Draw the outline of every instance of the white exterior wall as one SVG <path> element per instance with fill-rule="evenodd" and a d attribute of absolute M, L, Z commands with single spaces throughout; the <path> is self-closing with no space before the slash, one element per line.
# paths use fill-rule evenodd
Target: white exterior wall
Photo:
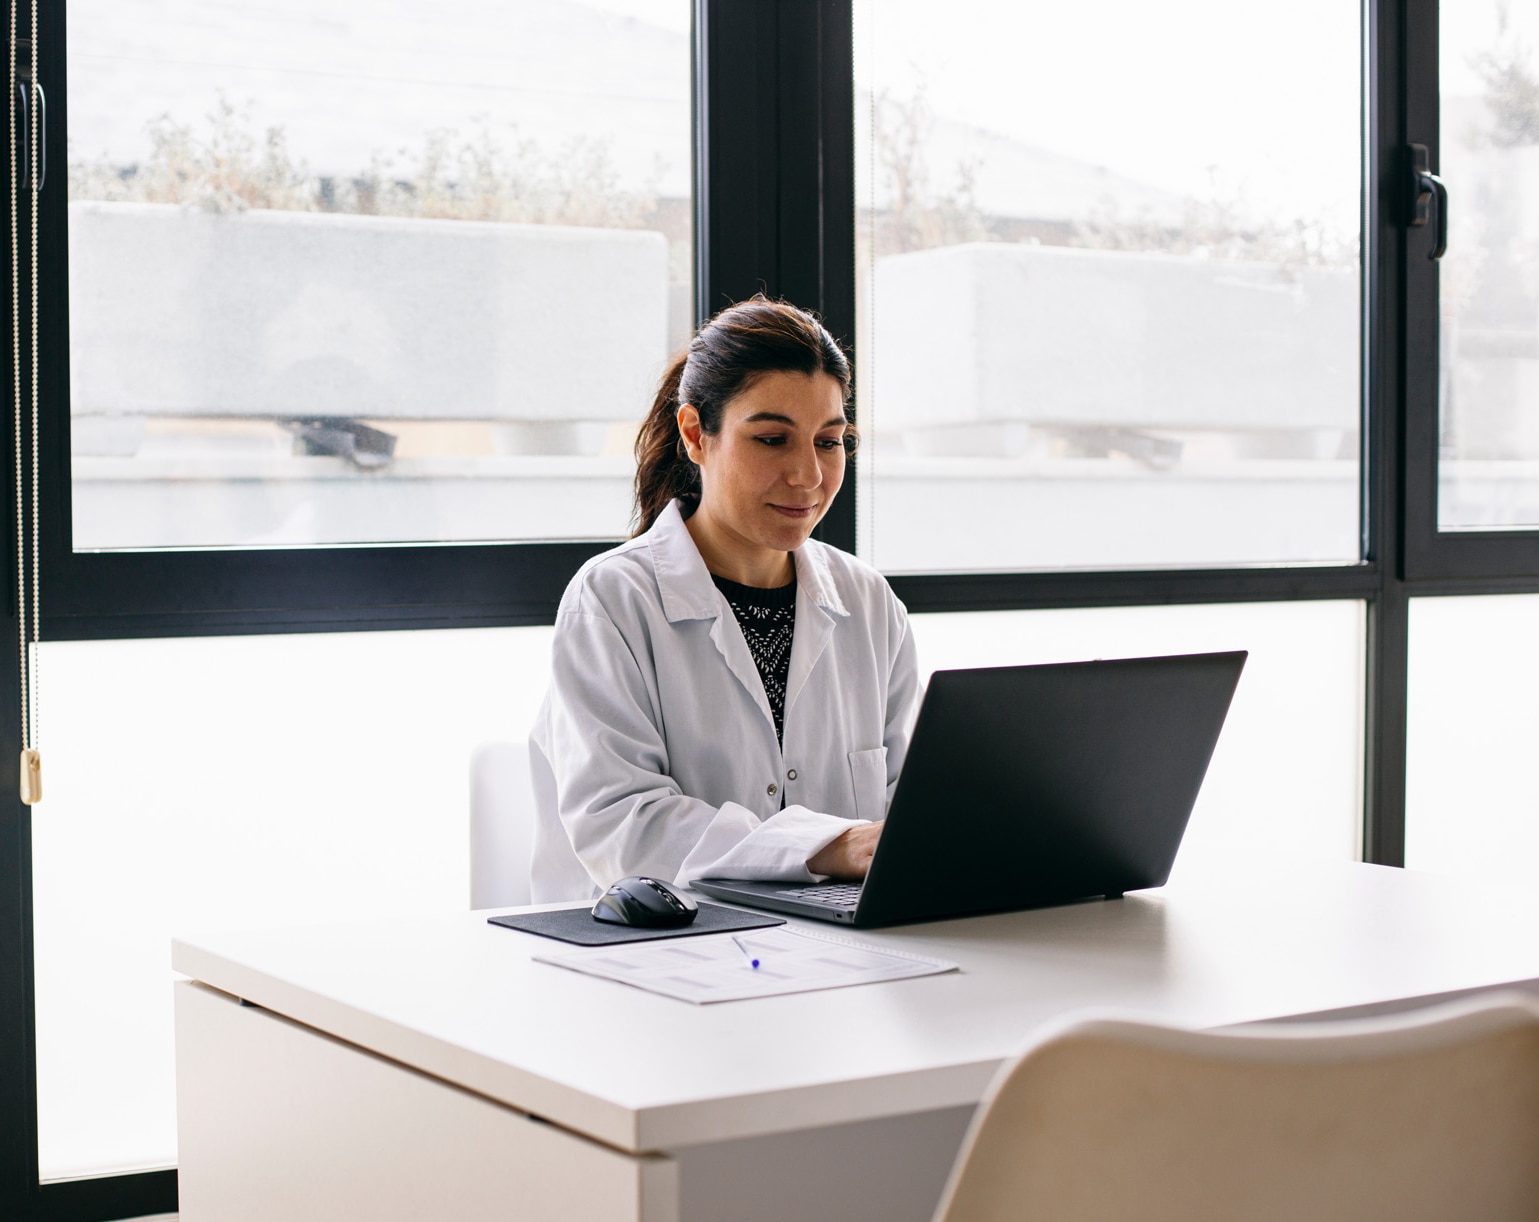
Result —
<path fill-rule="evenodd" d="M 1195 430 L 1357 430 L 1359 418 L 1359 306 L 1357 273 L 1127 252 L 974 243 L 886 257 L 875 263 L 873 426 L 881 433 L 938 425 L 1023 421 L 1037 424 Z"/>
<path fill-rule="evenodd" d="M 667 239 L 648 231 L 266 211 L 217 214 L 169 205 L 78 202 L 69 206 L 72 414 L 78 417 L 166 416 L 339 417 L 559 422 L 632 420 L 641 415 L 668 351 Z"/>

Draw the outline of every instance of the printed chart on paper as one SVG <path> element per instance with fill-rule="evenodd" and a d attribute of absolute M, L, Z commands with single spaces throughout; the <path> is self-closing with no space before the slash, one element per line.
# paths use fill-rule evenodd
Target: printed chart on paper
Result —
<path fill-rule="evenodd" d="M 778 927 L 741 934 L 672 939 L 583 951 L 535 954 L 536 961 L 574 970 L 697 1004 L 747 999 L 889 981 L 956 971 L 955 963 L 909 955 L 806 930 Z"/>

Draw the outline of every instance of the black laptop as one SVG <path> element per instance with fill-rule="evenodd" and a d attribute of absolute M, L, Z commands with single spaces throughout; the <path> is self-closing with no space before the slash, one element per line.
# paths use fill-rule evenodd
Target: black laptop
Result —
<path fill-rule="evenodd" d="M 1237 652 L 934 672 L 869 873 L 863 884 L 797 884 L 701 878 L 691 885 L 703 893 L 740 904 L 858 926 L 881 926 L 1049 905 L 1165 884 L 1248 655 Z"/>

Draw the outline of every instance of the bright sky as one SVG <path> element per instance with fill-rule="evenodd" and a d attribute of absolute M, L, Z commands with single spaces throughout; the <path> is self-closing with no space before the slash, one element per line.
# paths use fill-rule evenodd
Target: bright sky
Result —
<path fill-rule="evenodd" d="M 1043 148 L 1106 166 L 1114 172 L 1186 195 L 1245 200 L 1254 210 L 1287 216 L 1329 213 L 1355 229 L 1360 187 L 1361 43 L 1359 7 L 1341 0 L 1295 0 L 1284 7 L 1220 0 L 1104 0 L 1081 4 L 1036 0 L 1020 3 L 978 0 L 857 0 L 857 80 L 904 93 L 923 83 L 935 114 L 965 119 Z"/>
<path fill-rule="evenodd" d="M 411 165 L 431 131 L 451 130 L 464 140 L 485 125 L 505 148 L 531 138 L 553 155 L 576 137 L 609 145 L 613 167 L 627 187 L 650 181 L 668 196 L 688 194 L 691 144 L 688 0 L 433 0 L 263 0 L 72 0 L 67 10 L 70 155 L 132 163 L 148 154 L 147 123 L 164 114 L 202 134 L 219 95 L 250 115 L 248 130 L 281 127 L 291 152 L 316 174 L 353 175 L 364 172 L 376 154 Z"/>
<path fill-rule="evenodd" d="M 1539 0 L 1513 0 L 1501 5 L 1497 0 L 1445 0 L 1440 6 L 1440 61 L 1441 89 L 1445 97 L 1481 93 L 1482 85 L 1472 66 L 1473 57 L 1496 46 L 1498 35 L 1498 12 L 1506 10 L 1509 34 L 1526 50 L 1532 62 L 1539 51 Z"/>
<path fill-rule="evenodd" d="M 687 0 L 587 0 L 592 7 L 620 16 L 631 17 L 687 36 L 691 30 L 691 16 L 692 4 Z"/>
<path fill-rule="evenodd" d="M 609 141 L 626 180 L 653 179 L 669 195 L 688 190 L 689 0 L 442 0 L 430 8 L 413 0 L 122 0 L 72 0 L 69 8 L 71 153 L 129 160 L 144 154 L 146 121 L 161 112 L 199 124 L 221 88 L 259 124 L 282 124 L 296 153 L 320 173 L 359 173 L 373 152 L 417 148 L 434 127 L 468 131 L 475 115 L 555 145 L 578 134 Z M 1077 5 L 1055 0 L 856 0 L 856 83 L 903 96 L 922 86 L 936 118 L 970 124 L 1171 193 L 1236 202 L 1256 215 L 1324 217 L 1355 230 L 1360 194 L 1360 10 L 1351 0 L 1299 0 L 1282 7 L 1221 0 L 1107 0 Z M 1497 0 L 1444 0 L 1444 94 L 1477 92 L 1470 57 L 1495 43 Z M 1514 0 L 1511 24 L 1526 46 L 1539 48 L 1539 0 Z"/>

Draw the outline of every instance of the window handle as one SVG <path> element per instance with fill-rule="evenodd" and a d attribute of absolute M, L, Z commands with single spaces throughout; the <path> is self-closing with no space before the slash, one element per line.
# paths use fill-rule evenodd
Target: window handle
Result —
<path fill-rule="evenodd" d="M 46 95 L 40 82 L 34 85 L 39 105 L 38 156 L 34 159 L 31 154 L 31 117 L 28 81 L 24 78 L 17 78 L 15 103 L 19 114 L 18 184 L 22 190 L 30 190 L 31 181 L 28 175 L 36 161 L 37 189 L 41 190 L 46 180 L 47 158 L 46 113 Z"/>
<path fill-rule="evenodd" d="M 1436 238 L 1428 259 L 1439 260 L 1446 254 L 1448 235 L 1448 195 L 1445 182 L 1430 171 L 1430 154 L 1427 145 L 1413 143 L 1409 146 L 1411 161 L 1411 204 L 1409 226 L 1418 228 L 1427 225 L 1435 196 Z"/>

